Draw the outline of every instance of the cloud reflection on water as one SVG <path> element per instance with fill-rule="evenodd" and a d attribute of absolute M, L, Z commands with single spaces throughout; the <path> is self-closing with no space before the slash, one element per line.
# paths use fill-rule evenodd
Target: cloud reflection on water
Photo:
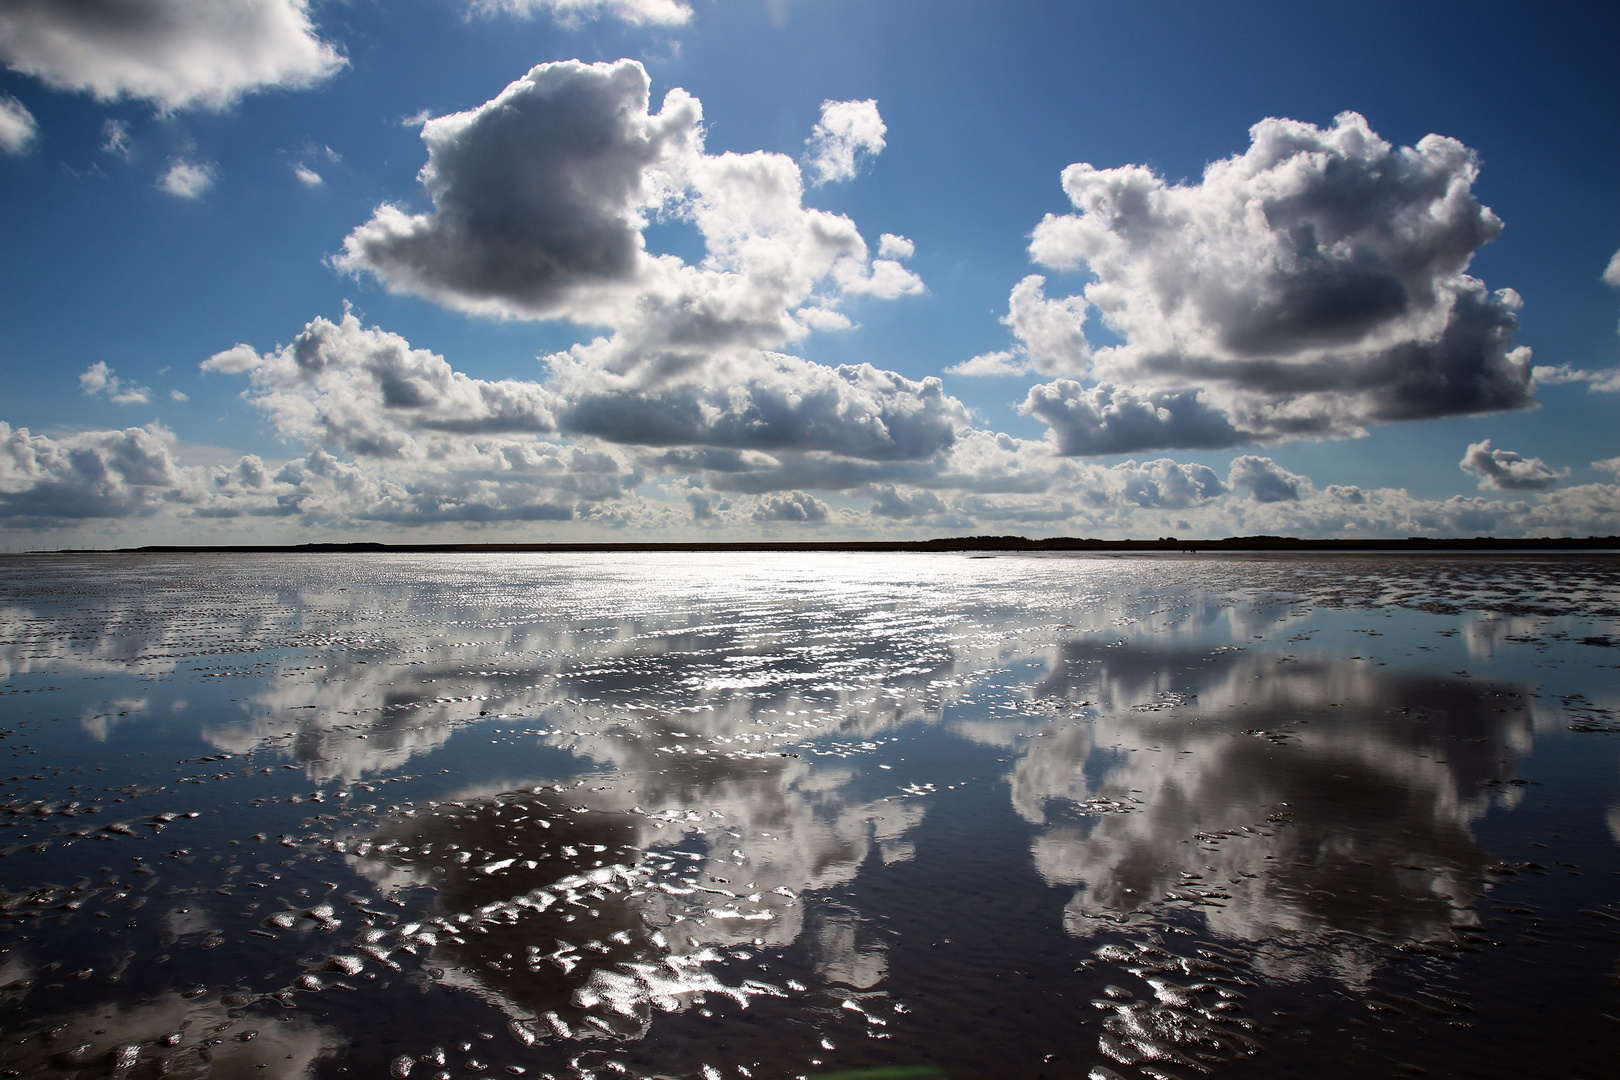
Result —
<path fill-rule="evenodd" d="M 1353 942 L 1421 942 L 1449 936 L 1453 925 L 1475 922 L 1472 893 L 1489 858 L 1470 831 L 1493 803 L 1512 805 L 1521 789 L 1500 783 L 1532 744 L 1533 702 L 1526 687 L 1410 673 L 1387 673 L 1361 660 L 1283 657 L 1267 649 L 1216 653 L 1122 648 L 1083 642 L 1062 647 L 1057 670 L 1036 685 L 1038 699 L 1095 701 L 1085 718 L 1023 740 L 1028 724 L 975 725 L 971 736 L 1022 749 L 1009 776 L 1014 807 L 1039 828 L 1031 853 L 1045 881 L 1077 888 L 1064 917 L 1069 932 L 1090 937 L 1099 920 L 1152 923 L 1165 905 L 1197 912 L 1211 933 L 1262 947 L 1270 955 L 1258 965 L 1272 978 L 1330 972 L 1357 983 L 1366 977 L 1367 951 Z M 1106 812 L 1087 813 L 1100 797 Z"/>
<path fill-rule="evenodd" d="M 1480 928 L 1477 897 L 1494 857 L 1476 836 L 1488 810 L 1518 805 L 1517 769 L 1562 714 L 1525 680 L 1448 672 L 1386 621 L 1384 603 L 1449 604 L 1485 580 L 1476 572 L 1362 581 L 1347 566 L 1107 560 L 818 557 L 666 560 L 654 575 L 607 559 L 339 560 L 329 567 L 232 569 L 207 604 L 147 575 L 124 592 L 85 580 L 62 595 L 93 598 L 73 632 L 48 640 L 65 599 L 3 609 L 10 671 L 87 679 L 73 730 L 111 752 L 178 713 L 219 753 L 199 777 L 270 785 L 269 775 L 322 788 L 313 815 L 275 853 L 231 854 L 217 837 L 251 833 L 249 802 L 218 797 L 217 833 L 162 873 L 208 890 L 209 859 L 232 858 L 220 896 L 274 897 L 303 881 L 306 908 L 326 889 L 377 893 L 331 923 L 257 909 L 266 936 L 242 940 L 273 999 L 303 970 L 312 933 L 375 1013 L 404 993 L 461 990 L 495 1006 L 533 1052 L 644 1043 L 729 1001 L 793 1018 L 808 1054 L 837 1022 L 855 1023 L 859 1039 L 890 1036 L 856 1006 L 953 973 L 949 953 L 892 931 L 882 918 L 930 903 L 929 885 L 976 869 L 993 828 L 1056 895 L 1045 924 L 1012 941 L 1014 949 L 1104 951 L 1127 939 L 1177 965 L 1162 936 L 1179 928 L 1234 949 L 1247 978 L 1301 986 L 1321 977 L 1365 989 L 1394 947 L 1452 939 Z M 1119 1006 L 1099 1046 L 1161 1063 L 1246 1052 L 1251 1040 L 1164 971 L 1150 972 L 1158 1005 Z M 1540 649 L 1563 632 L 1519 600 L 1517 613 L 1413 615 L 1472 668 Z M 209 965 L 206 941 L 234 934 L 233 899 L 152 923 Z M 950 768 L 1007 785 L 968 802 L 947 781 Z M 912 1047 L 957 1047 L 969 1034 L 932 1028 L 910 1034 Z M 1017 1011 L 1028 989 L 1003 984 L 983 1007 Z M 1380 621 L 1350 629 L 1340 614 L 1360 603 Z M 989 940 L 992 926 L 951 926 L 942 936 Z M 313 802 L 301 789 L 254 801 Z M 1599 588 L 1579 573 L 1566 595 Z M 250 877 L 272 891 L 233 894 Z"/>

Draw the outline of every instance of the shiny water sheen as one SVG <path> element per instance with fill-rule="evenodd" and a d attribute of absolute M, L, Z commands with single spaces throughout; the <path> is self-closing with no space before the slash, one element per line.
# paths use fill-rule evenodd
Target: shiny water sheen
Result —
<path fill-rule="evenodd" d="M 0 1074 L 48 1077 L 736 1077 L 883 1077 L 1612 1076 L 1620 1027 L 1620 561 L 1602 558 L 758 556 L 14 557 L 0 568 Z"/>

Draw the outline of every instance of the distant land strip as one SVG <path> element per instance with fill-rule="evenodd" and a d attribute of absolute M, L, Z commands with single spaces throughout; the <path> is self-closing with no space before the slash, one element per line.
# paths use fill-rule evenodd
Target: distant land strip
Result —
<path fill-rule="evenodd" d="M 766 541 L 732 542 L 505 543 L 388 544 L 379 542 L 311 543 L 292 545 L 159 545 L 117 549 L 62 549 L 48 554 L 121 553 L 177 554 L 182 553 L 237 554 L 280 553 L 594 553 L 895 552 L 1177 552 L 1181 553 L 1222 552 L 1595 552 L 1620 550 L 1620 536 L 1576 538 L 1457 538 L 1355 539 L 1345 538 L 1311 539 L 1263 535 L 1207 539 L 1172 538 L 1109 540 L 1067 537 L 1035 538 L 984 535 L 911 541 Z"/>

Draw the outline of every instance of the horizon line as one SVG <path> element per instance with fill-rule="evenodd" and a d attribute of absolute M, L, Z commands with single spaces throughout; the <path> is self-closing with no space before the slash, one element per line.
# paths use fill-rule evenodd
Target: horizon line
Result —
<path fill-rule="evenodd" d="M 385 543 L 380 541 L 310 542 L 299 544 L 159 545 L 119 548 L 71 548 L 30 550 L 17 554 L 140 554 L 377 553 L 623 553 L 834 552 L 949 552 L 953 551 L 1018 552 L 1164 552 L 1187 553 L 1234 551 L 1410 552 L 1417 551 L 1620 551 L 1620 536 L 1521 538 L 1476 537 L 1338 538 L 1302 538 L 1261 534 L 1213 539 L 1160 538 L 1111 540 L 1057 536 L 1037 540 L 1018 535 L 984 535 L 908 540 L 532 542 Z"/>

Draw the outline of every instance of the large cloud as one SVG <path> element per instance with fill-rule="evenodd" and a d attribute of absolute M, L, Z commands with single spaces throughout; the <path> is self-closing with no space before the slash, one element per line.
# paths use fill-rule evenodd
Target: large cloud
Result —
<path fill-rule="evenodd" d="M 615 524 L 601 506 L 623 500 L 643 477 L 611 456 L 582 448 L 535 442 L 526 444 L 489 442 L 467 444 L 453 459 L 441 462 L 343 462 L 317 446 L 268 478 L 267 489 L 275 498 L 270 506 L 250 497 L 242 501 L 241 513 L 295 516 L 301 524 L 322 524 L 341 529 L 376 523 L 416 526 L 444 523 L 558 522 L 592 518 L 609 527 Z M 226 512 L 217 499 L 203 514 L 213 517 Z"/>
<path fill-rule="evenodd" d="M 1259 503 L 1297 502 L 1311 486 L 1308 478 L 1289 472 L 1269 458 L 1245 454 L 1233 460 L 1229 472 L 1229 482 L 1234 489 L 1248 490 L 1253 500 Z"/>
<path fill-rule="evenodd" d="M 430 155 L 421 177 L 435 208 L 415 216 L 388 205 L 348 237 L 339 267 L 376 274 L 392 289 L 416 292 L 456 309 L 508 317 L 565 318 L 609 327 L 610 333 L 546 358 L 559 430 L 639 446 L 816 451 L 873 460 L 926 458 L 949 444 L 968 422 L 968 411 L 934 379 L 910 380 L 865 364 L 833 369 L 777 351 L 815 330 L 850 326 L 839 306 L 850 297 L 890 299 L 922 291 L 922 282 L 901 264 L 914 248 L 905 238 L 885 233 L 876 259 L 849 218 L 803 206 L 804 182 L 798 163 L 780 154 L 703 153 L 700 103 L 680 90 L 670 90 L 658 115 L 648 113 L 650 80 L 641 64 L 626 59 L 613 64 L 543 63 L 480 108 L 426 122 L 423 133 Z M 657 215 L 690 223 L 702 237 L 707 255 L 699 265 L 645 250 L 643 228 Z M 872 153 L 881 148 L 881 122 L 873 102 L 829 103 L 823 120 Z"/>
<path fill-rule="evenodd" d="M 700 102 L 680 89 L 669 91 L 658 114 L 649 113 L 650 78 L 638 61 L 586 65 L 577 61 L 541 64 L 477 109 L 428 121 L 422 131 L 430 156 L 420 176 L 434 209 L 419 215 L 388 204 L 347 238 L 337 266 L 374 274 L 393 290 L 416 293 L 458 310 L 515 318 L 567 318 L 618 330 L 616 363 L 662 371 L 688 366 L 728 347 L 774 348 L 817 329 L 849 324 L 835 309 L 843 295 L 897 296 L 922 290 L 921 282 L 892 257 L 871 260 L 866 244 L 849 218 L 803 207 L 803 177 L 792 159 L 768 153 L 704 155 Z M 692 222 L 702 235 L 708 255 L 699 267 L 647 252 L 642 230 L 655 217 Z M 890 255 L 910 245 L 891 243 Z"/>
<path fill-rule="evenodd" d="M 1181 448 L 1221 448 L 1245 441 L 1226 412 L 1210 402 L 1208 395 L 1196 389 L 1162 389 L 1100 384 L 1089 389 L 1074 381 L 1064 379 L 1031 388 L 1021 408 L 1048 423 L 1062 453 L 1079 456 L 1128 453 L 1161 446 Z"/>
<path fill-rule="evenodd" d="M 1557 471 L 1549 467 L 1539 458 L 1525 458 L 1516 452 L 1502 449 L 1492 449 L 1491 440 L 1487 439 L 1469 446 L 1458 466 L 1464 471 L 1477 475 L 1480 489 L 1509 490 L 1544 490 L 1556 486 L 1560 478 L 1568 474 L 1568 470 Z"/>
<path fill-rule="evenodd" d="M 408 525 L 586 520 L 607 528 L 635 522 L 651 525 L 660 512 L 651 506 L 625 511 L 646 474 L 625 452 L 584 439 L 572 446 L 547 438 L 558 430 L 554 411 L 562 402 L 551 390 L 534 381 L 476 379 L 454 370 L 444 358 L 346 314 L 341 320 L 313 319 L 289 345 L 262 355 L 246 344 L 216 354 L 201 365 L 204 371 L 250 376 L 247 400 L 263 412 L 283 438 L 308 445 L 306 454 L 275 471 L 250 463 L 212 477 L 207 500 L 193 511 L 204 517 L 279 516 L 341 528 L 376 522 Z"/>
<path fill-rule="evenodd" d="M 34 76 L 59 89 L 86 91 L 103 100 L 130 97 L 147 100 L 166 110 L 195 106 L 222 109 L 249 92 L 274 87 L 305 87 L 329 77 L 346 62 L 334 47 L 320 38 L 310 18 L 306 0 L 8 0 L 0 8 L 0 57 L 12 68 Z"/>
<path fill-rule="evenodd" d="M 603 377 L 600 372 L 553 357 L 555 377 L 552 383 L 567 400 L 560 410 L 560 424 L 566 431 L 647 446 L 695 446 L 772 451 L 816 451 L 869 460 L 924 459 L 950 445 L 969 421 L 967 409 L 933 377 L 917 381 L 864 364 L 831 368 L 781 353 L 734 359 L 702 380 L 684 380 L 650 391 Z"/>
<path fill-rule="evenodd" d="M 551 523 L 582 539 L 624 533 L 668 539 L 722 529 L 727 537 L 769 535 L 774 528 L 837 521 L 841 536 L 1002 532 L 1114 537 L 1276 534 L 1302 536 L 1610 535 L 1620 530 L 1620 485 L 1596 483 L 1531 494 L 1529 501 L 1471 497 L 1427 501 L 1400 489 L 1323 488 L 1265 457 L 1235 459 L 1227 483 L 1206 466 L 1164 458 L 1105 467 L 1060 456 L 1051 444 L 971 429 L 928 462 L 864 462 L 812 454 L 771 456 L 756 452 L 672 451 L 662 461 L 640 460 L 613 445 L 564 445 L 535 436 L 423 438 L 418 456 L 340 458 L 317 445 L 281 465 L 249 455 L 230 466 L 182 465 L 173 434 L 157 426 L 47 437 L 0 424 L 0 519 L 8 529 L 53 530 L 56 542 L 171 542 L 180 531 L 199 542 L 294 540 L 316 527 L 337 539 L 382 528 Z M 793 480 L 809 478 L 873 501 L 868 509 L 832 506 Z M 1620 473 L 1612 460 L 1594 466 Z"/>
<path fill-rule="evenodd" d="M 870 512 L 877 517 L 901 520 L 929 517 L 948 513 L 949 507 L 936 493 L 924 490 L 898 488 L 894 485 L 879 485 L 871 491 L 874 502 Z"/>
<path fill-rule="evenodd" d="M 552 395 L 536 383 L 513 380 L 489 381 L 474 379 L 452 369 L 442 356 L 414 348 L 401 336 L 363 325 L 348 313 L 337 324 L 320 317 L 310 322 L 290 345 L 261 357 L 244 344 L 213 356 L 202 364 L 203 371 L 251 374 L 251 401 L 270 416 L 282 437 L 338 447 L 355 455 L 383 458 L 443 457 L 444 447 L 423 445 L 435 435 L 478 435 L 552 432 L 555 428 Z"/>
<path fill-rule="evenodd" d="M 249 454 L 230 466 L 181 465 L 174 433 L 157 426 L 54 436 L 38 435 L 0 422 L 0 521 L 10 528 L 62 528 L 89 521 L 156 520 L 162 542 L 173 542 L 178 528 L 195 537 L 198 522 L 227 530 L 234 519 L 255 523 L 236 539 L 263 539 L 266 519 L 343 530 L 388 525 L 474 524 L 544 521 L 583 521 L 601 528 L 668 525 L 674 510 L 638 504 L 631 494 L 646 475 L 624 457 L 598 449 L 536 441 L 465 440 L 435 460 L 341 460 L 318 446 L 277 467 Z"/>
<path fill-rule="evenodd" d="M 0 519 L 46 521 L 66 519 L 111 518 L 153 513 L 184 494 L 188 481 L 173 457 L 174 434 L 156 426 L 79 433 L 58 438 L 31 434 L 27 428 L 14 429 L 0 420 Z"/>
<path fill-rule="evenodd" d="M 594 294 L 608 286 L 646 286 L 654 270 L 641 238 L 645 212 L 667 200 L 700 140 L 701 107 L 682 90 L 670 91 L 659 114 L 648 115 L 649 78 L 638 62 L 588 65 L 572 61 L 539 65 L 483 107 L 426 121 L 421 132 L 430 156 L 420 176 L 435 209 L 415 216 L 388 204 L 348 237 L 336 264 L 351 271 L 371 271 L 397 291 L 415 292 L 460 310 L 517 317 L 590 316 Z"/>
<path fill-rule="evenodd" d="M 288 346 L 262 356 L 244 344 L 217 354 L 201 364 L 204 371 L 251 375 L 249 400 L 269 416 L 281 436 L 372 458 L 443 461 L 459 453 L 468 436 L 532 436 L 560 433 L 640 446 L 814 452 L 875 461 L 926 459 L 950 445 L 969 421 L 966 409 L 933 378 L 916 381 L 863 364 L 832 368 L 783 354 L 744 354 L 728 363 L 714 382 L 682 381 L 649 390 L 563 356 L 554 357 L 550 382 L 475 379 L 453 369 L 445 359 L 347 314 L 338 322 L 315 318 Z M 99 376 L 102 393 L 112 373 L 93 368 L 85 377 Z"/>
<path fill-rule="evenodd" d="M 1208 166 L 1201 183 L 1171 185 L 1140 165 L 1105 170 L 1078 163 L 1063 171 L 1064 188 L 1079 213 L 1044 218 L 1029 245 L 1035 260 L 1056 269 L 1088 269 L 1095 277 L 1083 296 L 1125 344 L 1096 349 L 1089 372 L 1109 399 L 1068 410 L 1058 436 L 1072 454 L 1206 446 L 1224 426 L 1223 445 L 1359 434 L 1367 424 L 1521 408 L 1533 403 L 1528 349 L 1513 347 L 1519 299 L 1510 289 L 1493 293 L 1465 272 L 1477 248 L 1498 236 L 1502 222 L 1471 194 L 1478 161 L 1461 142 L 1431 134 L 1412 147 L 1394 148 L 1370 130 L 1362 116 L 1346 112 L 1328 129 L 1272 118 L 1253 126 L 1249 151 Z M 1050 399 L 1080 401 L 1081 391 L 1054 384 L 1025 403 L 1040 416 L 1054 415 Z M 1085 307 L 1067 309 L 1076 330 Z"/>

